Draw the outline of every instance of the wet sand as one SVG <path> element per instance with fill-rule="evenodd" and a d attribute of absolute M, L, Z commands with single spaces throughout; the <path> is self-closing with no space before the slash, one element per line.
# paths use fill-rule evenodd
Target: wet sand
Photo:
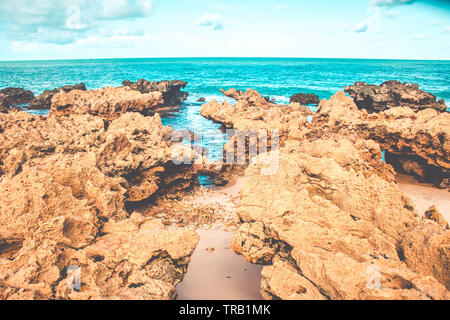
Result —
<path fill-rule="evenodd" d="M 193 255 L 184 279 L 177 287 L 178 300 L 262 300 L 260 293 L 261 273 L 262 267 L 257 265 L 247 263 L 244 258 L 234 253 L 229 246 L 232 233 L 224 230 L 223 226 L 217 225 L 209 230 L 196 230 L 201 238 L 199 243 Z M 445 218 L 450 222 L 450 191 L 439 189 L 430 184 L 421 183 L 415 180 L 411 175 L 398 174 L 397 181 L 399 188 L 412 199 L 419 213 L 424 214 L 427 209 L 435 205 Z M 244 181 L 244 177 L 238 177 L 226 187 L 215 190 L 194 200 L 203 203 L 218 203 L 225 205 L 227 214 L 230 218 L 235 216 L 236 205 L 239 201 L 238 195 Z"/>
<path fill-rule="evenodd" d="M 262 267 L 260 266 L 247 263 L 243 257 L 236 254 L 230 249 L 230 240 L 232 233 L 219 230 L 212 230 L 208 231 L 197 231 L 201 237 L 200 242 L 191 258 L 191 261 L 184 279 L 176 288 L 178 295 L 177 300 L 263 300 L 259 292 L 261 283 L 261 273 Z"/>
<path fill-rule="evenodd" d="M 247 263 L 243 257 L 234 253 L 230 247 L 230 241 L 233 231 L 221 225 L 215 225 L 209 230 L 196 230 L 201 239 L 192 257 L 187 272 L 183 281 L 177 285 L 178 300 L 263 300 L 260 294 L 262 266 Z M 194 200 L 206 204 L 218 203 L 226 209 L 224 220 L 236 219 L 236 205 L 239 201 L 239 193 L 244 181 L 244 177 L 237 177 L 225 187 L 213 190 Z"/>
<path fill-rule="evenodd" d="M 412 199 L 419 213 L 423 215 L 427 209 L 434 205 L 436 206 L 438 210 L 447 221 L 450 221 L 450 192 L 447 190 L 442 190 L 435 187 L 431 184 L 420 183 L 411 176 L 403 174 L 398 174 L 397 181 L 399 188 Z"/>

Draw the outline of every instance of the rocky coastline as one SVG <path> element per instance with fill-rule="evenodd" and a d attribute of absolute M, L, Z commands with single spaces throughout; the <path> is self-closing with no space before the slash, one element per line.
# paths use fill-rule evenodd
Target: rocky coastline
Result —
<path fill-rule="evenodd" d="M 0 206 L 0 299 L 175 299 L 175 285 L 181 281 L 199 238 L 195 232 L 186 228 L 167 229 L 158 219 L 143 216 L 133 210 L 141 203 L 154 201 L 168 193 L 172 195 L 199 183 L 194 165 L 173 165 L 173 157 L 196 158 L 194 149 L 171 142 L 173 129 L 162 125 L 159 115 L 144 116 L 146 109 L 163 103 L 161 93 L 144 94 L 124 88 L 98 90 L 61 92 L 56 95 L 48 118 L 34 116 L 14 109 L 0 115 L 0 188 L 2 195 Z M 78 290 L 69 290 L 70 265 L 83 269 L 83 284 Z"/>
<path fill-rule="evenodd" d="M 230 247 L 250 263 L 262 266 L 261 296 L 265 299 L 345 299 L 450 299 L 450 231 L 446 220 L 436 207 L 419 213 L 412 199 L 401 191 L 397 182 L 398 172 L 407 173 L 450 192 L 450 115 L 443 101 L 413 85 L 392 81 L 376 86 L 358 82 L 326 100 L 318 101 L 318 97 L 300 94 L 292 97 L 289 105 L 281 105 L 253 90 L 220 90 L 225 96 L 234 99 L 235 103 L 211 101 L 203 104 L 200 114 L 234 132 L 224 147 L 224 161 L 211 163 L 195 147 L 181 143 L 180 134 L 192 142 L 202 137 L 190 130 L 178 131 L 162 124 L 158 110 L 179 105 L 189 96 L 183 90 L 188 83 L 179 80 L 154 82 L 141 79 L 136 82 L 124 81 L 122 87 L 89 90 L 82 84 L 47 91 L 37 97 L 22 89 L 0 91 L 0 299 L 176 299 L 176 287 L 183 279 L 200 238 L 196 230 L 218 225 L 233 233 Z M 239 175 L 244 176 L 238 199 L 207 194 L 199 185 L 199 174 L 210 174 L 226 182 Z M 24 103 L 51 110 L 48 117 L 35 116 L 12 107 Z M 83 271 L 82 283 L 75 291 L 71 286 L 75 266 Z M 263 175 L 268 159 L 276 159 L 276 170 Z M 317 113 L 304 105 L 317 103 Z M 217 203 L 204 199 L 218 198 Z"/>

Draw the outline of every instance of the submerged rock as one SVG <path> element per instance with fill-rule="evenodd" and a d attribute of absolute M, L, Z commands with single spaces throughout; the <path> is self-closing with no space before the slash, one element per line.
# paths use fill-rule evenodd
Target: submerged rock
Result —
<path fill-rule="evenodd" d="M 143 94 L 129 88 L 120 87 L 118 88 L 106 88 L 99 90 L 93 90 L 85 91 L 75 90 L 68 92 L 61 92 L 55 95 L 52 100 L 52 105 L 50 110 L 50 114 L 56 116 L 64 116 L 72 114 L 88 114 L 101 117 L 109 121 L 119 118 L 123 114 L 127 112 L 138 112 L 146 115 L 151 113 L 152 109 L 163 104 L 163 94 L 160 92 L 155 92 Z"/>
<path fill-rule="evenodd" d="M 34 95 L 32 91 L 26 90 L 22 88 L 16 88 L 8 87 L 10 88 L 5 88 L 0 90 L 0 110 L 3 106 L 3 108 L 7 108 L 11 106 L 28 103 L 34 98 Z"/>
<path fill-rule="evenodd" d="M 382 163 L 378 152 L 371 165 L 367 160 L 368 142 L 359 140 L 351 141 L 337 134 L 337 136 L 309 141 L 287 141 L 286 146 L 279 150 L 279 168 L 274 175 L 261 175 L 264 164 L 264 155 L 259 155 L 246 171 L 246 180 L 241 193 L 241 203 L 237 213 L 242 223 L 232 240 L 232 248 L 249 262 L 263 264 L 262 294 L 267 299 L 449 299 L 450 275 L 448 269 L 450 231 L 432 221 L 420 219 L 411 202 L 392 181 L 391 172 L 387 165 Z"/>
<path fill-rule="evenodd" d="M 416 111 L 428 108 L 432 108 L 440 112 L 445 112 L 447 107 L 443 99 L 436 102 L 436 96 L 423 90 L 420 90 L 417 84 L 402 83 L 395 80 L 383 82 L 380 86 L 368 84 L 364 82 L 355 82 L 354 85 L 345 87 L 345 92 L 349 94 L 354 100 L 359 109 L 366 109 L 369 113 L 376 112 L 380 112 L 395 107 L 407 107 Z"/>
<path fill-rule="evenodd" d="M 80 84 L 72 85 L 68 85 L 58 88 L 51 90 L 46 90 L 41 94 L 33 99 L 30 103 L 29 109 L 50 109 L 52 102 L 52 98 L 57 94 L 61 92 L 69 92 L 73 90 L 75 90 L 86 91 L 86 87 L 84 83 L 78 83 Z"/>
<path fill-rule="evenodd" d="M 319 98 L 317 95 L 313 94 L 307 94 L 299 93 L 290 97 L 290 102 L 293 103 L 299 103 L 303 105 L 310 104 L 319 104 Z"/>
<path fill-rule="evenodd" d="M 182 81 L 178 80 L 168 81 L 148 81 L 144 79 L 140 79 L 136 82 L 132 82 L 126 79 L 123 83 L 124 87 L 129 87 L 142 93 L 160 92 L 163 94 L 163 98 L 164 102 L 162 106 L 165 107 L 172 107 L 180 105 L 182 102 L 188 98 L 189 94 L 180 90 L 186 88 L 187 82 Z"/>

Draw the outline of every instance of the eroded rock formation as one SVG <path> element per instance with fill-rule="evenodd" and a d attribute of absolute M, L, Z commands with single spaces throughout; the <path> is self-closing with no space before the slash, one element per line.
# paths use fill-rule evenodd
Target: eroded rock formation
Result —
<path fill-rule="evenodd" d="M 129 88 L 120 87 L 118 88 L 106 88 L 99 90 L 95 90 L 83 91 L 75 90 L 68 92 L 61 92 L 55 95 L 52 100 L 52 105 L 50 110 L 50 114 L 56 116 L 64 116 L 72 114 L 88 114 L 101 117 L 109 121 L 119 118 L 123 114 L 127 112 L 138 112 L 146 115 L 150 113 L 152 109 L 163 104 L 164 102 L 162 93 L 157 91 L 150 93 L 143 94 Z"/>
<path fill-rule="evenodd" d="M 450 169 L 450 113 L 446 112 L 439 113 L 438 111 L 429 108 L 415 112 L 414 109 L 406 107 L 396 107 L 379 113 L 369 114 L 364 110 L 359 111 L 352 99 L 339 92 L 329 100 L 322 101 L 313 120 L 316 127 L 309 135 L 322 136 L 328 132 L 339 133 L 344 135 L 355 134 L 366 139 L 372 139 L 379 143 L 382 149 L 386 151 L 386 160 L 399 170 L 415 175 L 423 180 L 432 182 L 444 189 L 449 187 Z"/>
<path fill-rule="evenodd" d="M 5 108 L 16 105 L 28 103 L 34 98 L 34 95 L 32 91 L 26 90 L 22 88 L 16 88 L 8 87 L 10 88 L 5 88 L 0 90 L 0 108 L 4 107 Z"/>
<path fill-rule="evenodd" d="M 190 148 L 174 144 L 171 140 L 173 128 L 162 126 L 160 116 L 146 117 L 138 113 L 127 112 L 110 121 L 87 113 L 40 117 L 35 117 L 26 112 L 10 112 L 0 116 L 0 299 L 96 299 L 116 298 L 125 299 L 171 299 L 175 297 L 174 286 L 182 279 L 191 255 L 198 241 L 196 233 L 186 229 L 166 229 L 158 220 L 148 219 L 133 212 L 135 205 L 169 193 L 174 194 L 197 183 L 197 173 L 193 165 L 177 165 L 172 161 L 183 158 L 195 158 L 195 152 Z M 81 268 L 81 288 L 76 290 L 69 289 L 72 266 Z"/>
<path fill-rule="evenodd" d="M 161 92 L 163 95 L 164 104 L 162 105 L 165 107 L 172 107 L 180 105 L 183 101 L 187 99 L 189 95 L 188 93 L 180 90 L 186 88 L 187 82 L 178 80 L 168 81 L 148 81 L 144 79 L 140 79 L 136 82 L 132 82 L 126 79 L 123 83 L 124 87 L 129 87 L 142 93 Z"/>
<path fill-rule="evenodd" d="M 239 170 L 239 166 L 246 166 L 256 154 L 264 152 L 283 144 L 286 139 L 291 138 L 301 139 L 307 131 L 308 115 L 313 114 L 308 108 L 297 103 L 293 103 L 289 105 L 278 105 L 270 101 L 265 97 L 261 96 L 257 91 L 249 89 L 245 92 L 239 90 L 231 89 L 227 91 L 221 90 L 224 95 L 237 101 L 235 106 L 228 102 L 219 103 L 215 100 L 203 105 L 201 109 L 200 114 L 205 117 L 223 125 L 226 129 L 234 129 L 228 131 L 229 140 L 224 147 L 224 157 L 223 161 L 227 166 Z"/>
<path fill-rule="evenodd" d="M 231 128 L 242 131 L 246 131 L 251 130 L 256 131 L 279 130 L 281 136 L 296 136 L 300 137 L 304 131 L 307 120 L 307 116 L 313 114 L 308 108 L 297 103 L 293 103 L 289 105 L 278 105 L 271 102 L 254 90 L 248 89 L 245 93 L 239 90 L 231 89 L 227 91 L 220 90 L 226 96 L 235 99 L 237 102 L 234 106 L 228 102 L 219 103 L 215 100 L 203 105 L 200 112 L 202 116 L 222 124 L 227 128 Z"/>
<path fill-rule="evenodd" d="M 446 227 L 426 218 L 420 218 L 410 199 L 396 187 L 396 173 L 391 165 L 382 161 L 382 151 L 388 150 L 399 158 L 416 157 L 440 170 L 439 179 L 445 177 L 448 160 L 448 114 L 429 109 L 418 111 L 404 107 L 391 109 L 371 116 L 365 110 L 359 111 L 353 100 L 342 92 L 321 102 L 311 124 L 306 121 L 307 112 L 296 113 L 285 109 L 279 112 L 289 117 L 277 117 L 278 108 L 252 90 L 246 92 L 230 90 L 223 94 L 237 100 L 237 104 L 211 102 L 203 106 L 201 114 L 230 128 L 250 129 L 261 128 L 268 131 L 275 128 L 281 131 L 281 148 L 255 157 L 246 171 L 246 181 L 241 193 L 241 204 L 237 212 L 241 223 L 231 242 L 233 249 L 244 256 L 249 262 L 263 264 L 262 294 L 267 299 L 448 299 L 450 285 L 449 258 L 450 232 Z M 267 165 L 276 169 L 267 171 Z M 228 144 L 235 144 L 232 138 Z"/>
<path fill-rule="evenodd" d="M 61 92 L 69 92 L 73 90 L 75 90 L 86 91 L 86 87 L 84 83 L 78 83 L 80 84 L 72 85 L 68 85 L 58 88 L 51 90 L 46 90 L 41 94 L 33 99 L 30 103 L 29 109 L 50 109 L 52 101 L 52 98 L 57 94 Z"/>
<path fill-rule="evenodd" d="M 242 223 L 232 240 L 232 248 L 250 262 L 264 264 L 262 287 L 262 294 L 267 299 L 281 298 L 286 299 L 449 299 L 450 275 L 448 268 L 450 232 L 433 221 L 419 219 L 411 201 L 400 191 L 392 180 L 392 173 L 388 165 L 381 162 L 379 149 L 373 153 L 371 143 L 357 138 L 349 140 L 339 135 L 323 139 L 296 141 L 290 140 L 279 152 L 279 168 L 274 175 L 262 175 L 264 155 L 258 156 L 247 170 L 245 184 L 241 192 L 241 205 L 237 212 Z M 366 160 L 370 154 L 373 163 L 369 164 Z"/>
<path fill-rule="evenodd" d="M 439 112 L 445 111 L 447 107 L 443 99 L 438 101 L 434 95 L 425 91 L 419 89 L 417 84 L 402 83 L 398 81 L 394 80 L 385 82 L 379 86 L 368 84 L 364 82 L 355 82 L 354 85 L 345 87 L 345 92 L 349 94 L 355 101 L 359 109 L 365 109 L 370 113 L 384 111 L 390 108 L 397 107 L 407 107 L 416 111 L 429 108 L 437 110 Z"/>
<path fill-rule="evenodd" d="M 290 102 L 293 103 L 299 103 L 303 105 L 310 104 L 319 104 L 319 98 L 317 95 L 313 94 L 307 94 L 299 93 L 290 97 Z"/>

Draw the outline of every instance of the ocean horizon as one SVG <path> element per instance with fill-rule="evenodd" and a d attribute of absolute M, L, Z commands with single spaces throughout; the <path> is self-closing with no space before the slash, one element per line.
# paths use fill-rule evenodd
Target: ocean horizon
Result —
<path fill-rule="evenodd" d="M 282 104 L 293 94 L 300 92 L 317 94 L 322 100 L 356 81 L 360 81 L 377 84 L 390 80 L 419 84 L 420 88 L 436 95 L 440 99 L 450 100 L 450 60 L 368 59 L 340 58 L 272 58 L 226 57 L 222 58 L 206 57 L 199 58 L 189 57 L 187 58 L 125 58 L 40 60 L 0 61 L 0 87 L 16 86 L 25 88 L 39 94 L 45 90 L 68 84 L 84 82 L 89 89 L 96 89 L 107 86 L 118 86 L 126 79 L 134 81 L 140 78 L 151 80 L 163 80 L 180 79 L 188 82 L 188 92 L 195 97 L 203 95 L 220 95 L 219 88 L 254 89 L 265 95 L 280 99 Z"/>
<path fill-rule="evenodd" d="M 220 126 L 206 119 L 199 114 L 202 103 L 197 102 L 201 98 L 205 98 L 206 102 L 216 100 L 220 102 L 227 100 L 233 104 L 233 100 L 222 95 L 220 89 L 253 89 L 281 104 L 288 104 L 291 96 L 297 93 L 316 94 L 321 99 L 329 99 L 332 95 L 357 81 L 378 84 L 390 80 L 398 80 L 402 82 L 417 83 L 421 89 L 433 93 L 439 99 L 450 101 L 450 61 L 350 59 L 326 58 L 148 58 L 142 59 L 129 58 L 123 59 L 54 60 L 40 61 L 0 62 L 0 88 L 11 87 L 22 87 L 38 95 L 45 90 L 82 82 L 90 89 L 121 86 L 124 80 L 136 81 L 141 78 L 154 81 L 179 79 L 188 82 L 186 90 L 190 96 L 177 111 L 162 119 L 164 125 L 169 125 L 178 130 L 191 130 L 202 135 L 203 139 L 197 144 L 209 150 L 209 157 L 214 160 L 222 158 L 223 145 L 226 141 L 226 136 L 219 130 Z M 28 110 L 24 110 L 36 115 L 47 115 L 49 110 Z M 309 106 L 314 112 L 316 106 Z"/>
<path fill-rule="evenodd" d="M 170 318 L 277 318 L 302 312 L 305 301 L 335 301 L 450 300 L 450 78 L 450 0 L 237 1 L 164 1 L 152 0 L 88 1 L 4 1 L 0 15 L 0 172 L 0 300 L 153 301 L 148 313 L 160 312 Z"/>

